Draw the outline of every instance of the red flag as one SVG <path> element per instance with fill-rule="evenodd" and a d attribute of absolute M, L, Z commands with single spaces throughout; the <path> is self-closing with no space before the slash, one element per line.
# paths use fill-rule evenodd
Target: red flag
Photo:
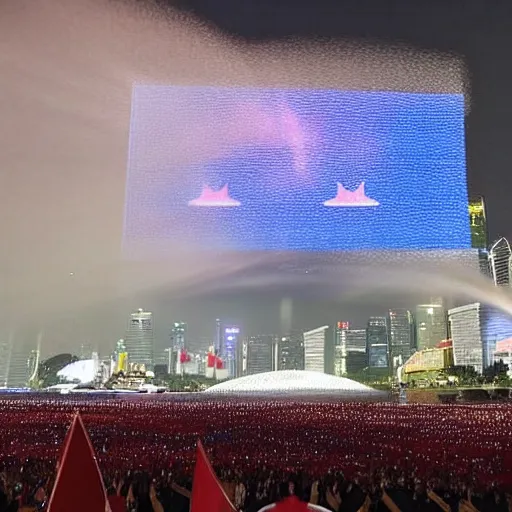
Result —
<path fill-rule="evenodd" d="M 108 501 L 112 512 L 125 512 L 126 510 L 126 500 L 123 496 L 113 495 L 108 497 Z"/>
<path fill-rule="evenodd" d="M 291 496 L 279 502 L 272 509 L 273 512 L 311 512 L 311 509 L 306 502 L 301 501 L 295 496 Z"/>
<path fill-rule="evenodd" d="M 48 512 L 97 512 L 111 512 L 102 478 L 99 470 L 94 452 L 80 415 L 76 413 L 72 425 L 66 439 L 66 443 L 60 463 L 55 483 L 48 507 Z"/>
<path fill-rule="evenodd" d="M 191 356 L 184 350 L 183 349 L 180 353 L 180 363 L 183 364 L 190 362 L 191 362 Z"/>
<path fill-rule="evenodd" d="M 194 472 L 190 512 L 235 512 L 236 510 L 225 493 L 213 470 L 204 450 L 202 443 L 198 441 L 197 446 L 196 463 Z"/>

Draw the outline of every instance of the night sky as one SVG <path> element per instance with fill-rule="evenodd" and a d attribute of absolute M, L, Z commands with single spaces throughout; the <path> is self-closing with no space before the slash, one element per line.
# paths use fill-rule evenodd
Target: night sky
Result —
<path fill-rule="evenodd" d="M 512 103 L 512 68 L 509 61 L 509 49 L 512 45 L 512 5 L 508 2 L 488 2 L 481 0 L 395 0 L 388 2 L 376 0 L 303 0 L 299 2 L 287 0 L 183 0 L 182 5 L 215 24 L 223 30 L 252 40 L 282 39 L 287 37 L 330 38 L 359 38 L 395 43 L 405 43 L 424 49 L 455 53 L 464 59 L 470 71 L 471 112 L 467 119 L 467 144 L 469 194 L 484 195 L 487 201 L 490 238 L 512 235 L 512 228 L 508 212 L 510 199 L 509 192 L 512 182 L 512 129 L 511 125 Z"/>

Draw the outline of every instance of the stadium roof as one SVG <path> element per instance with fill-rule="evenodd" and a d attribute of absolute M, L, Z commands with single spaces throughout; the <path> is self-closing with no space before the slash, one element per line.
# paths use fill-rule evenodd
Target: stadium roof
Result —
<path fill-rule="evenodd" d="M 381 394 L 374 389 L 352 380 L 348 379 L 311 371 L 285 370 L 247 376 L 217 384 L 207 389 L 204 393 L 221 394 L 249 393 L 253 394 L 292 393 L 305 393 L 309 394 L 320 393 L 327 393 L 364 395 Z"/>
<path fill-rule="evenodd" d="M 97 370 L 97 362 L 93 359 L 89 359 L 87 360 L 80 360 L 69 364 L 57 372 L 57 376 L 69 382 L 89 383 L 94 381 Z"/>

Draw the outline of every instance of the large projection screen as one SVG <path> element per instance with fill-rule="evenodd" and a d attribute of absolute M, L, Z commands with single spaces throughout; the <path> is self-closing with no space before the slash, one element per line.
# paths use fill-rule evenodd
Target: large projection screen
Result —
<path fill-rule="evenodd" d="M 471 248 L 468 214 L 464 125 L 464 98 L 461 94 L 190 86 L 142 86 L 133 89 L 123 245 L 123 253 L 127 260 L 164 259 L 175 251 L 239 251 L 319 253 L 364 252 L 462 252 Z"/>

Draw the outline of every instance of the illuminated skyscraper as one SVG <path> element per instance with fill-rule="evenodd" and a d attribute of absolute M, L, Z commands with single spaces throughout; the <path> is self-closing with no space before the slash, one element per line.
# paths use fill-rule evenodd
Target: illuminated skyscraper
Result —
<path fill-rule="evenodd" d="M 280 341 L 278 349 L 279 355 L 279 370 L 305 370 L 305 364 L 304 339 L 302 333 L 292 333 L 282 337 Z"/>
<path fill-rule="evenodd" d="M 219 355 L 221 354 L 223 338 L 222 333 L 222 323 L 220 319 L 216 319 L 216 326 L 215 331 L 214 344 L 215 352 Z"/>
<path fill-rule="evenodd" d="M 9 374 L 11 359 L 14 337 L 12 332 L 3 339 L 0 340 L 0 388 L 8 386 Z"/>
<path fill-rule="evenodd" d="M 258 336 L 251 336 L 246 340 L 247 352 L 247 369 L 246 373 L 249 375 L 260 373 L 274 371 L 273 356 L 275 349 L 276 337 L 269 335 L 260 335 Z"/>
<path fill-rule="evenodd" d="M 364 369 L 367 365 L 366 334 L 366 330 L 362 329 L 349 329 L 349 322 L 338 322 L 335 331 L 334 364 L 334 375 L 339 376 L 343 376 L 357 373 Z"/>
<path fill-rule="evenodd" d="M 489 263 L 491 276 L 496 286 L 511 286 L 512 284 L 511 274 L 512 256 L 512 251 L 509 243 L 506 238 L 502 237 L 491 245 L 489 252 Z"/>
<path fill-rule="evenodd" d="M 478 250 L 478 255 L 480 271 L 485 276 L 490 276 L 489 254 L 487 249 L 488 245 L 488 238 L 486 218 L 486 211 L 483 197 L 479 196 L 470 200 L 469 205 L 469 216 L 472 246 L 473 248 Z"/>
<path fill-rule="evenodd" d="M 478 197 L 469 200 L 469 213 L 472 247 L 476 249 L 486 249 L 488 244 L 487 237 L 486 211 L 483 197 Z"/>
<path fill-rule="evenodd" d="M 433 300 L 428 304 L 424 304 L 416 306 L 416 345 L 417 350 L 423 350 L 429 348 L 433 348 L 441 341 L 447 339 L 448 329 L 446 311 L 444 305 L 437 300 Z"/>
<path fill-rule="evenodd" d="M 222 331 L 222 341 L 221 345 L 220 356 L 224 363 L 225 367 L 228 371 L 228 376 L 231 378 L 241 376 L 242 366 L 241 364 L 242 356 L 241 352 L 243 348 L 240 338 L 240 327 L 235 325 L 224 325 Z"/>
<path fill-rule="evenodd" d="M 153 316 L 151 312 L 147 312 L 140 308 L 136 313 L 131 314 L 129 323 L 125 338 L 125 345 L 130 363 L 144 364 L 148 368 L 152 368 L 154 363 L 153 353 L 154 347 Z"/>
<path fill-rule="evenodd" d="M 303 333 L 304 341 L 304 369 L 308 371 L 315 371 L 325 373 L 326 371 L 326 361 L 325 354 L 327 330 L 329 329 L 329 326 L 323 326 Z"/>
<path fill-rule="evenodd" d="M 346 342 L 347 348 L 346 365 L 347 375 L 355 374 L 361 371 L 368 366 L 367 343 L 366 334 L 367 334 L 365 329 L 349 329 L 346 334 Z"/>
<path fill-rule="evenodd" d="M 11 355 L 7 381 L 7 387 L 16 388 L 23 388 L 28 386 L 31 372 L 34 368 L 30 367 L 34 360 L 33 354 L 34 350 L 28 350 L 27 346 L 22 346 L 20 347 L 14 346 L 12 350 Z"/>
<path fill-rule="evenodd" d="M 43 333 L 40 330 L 35 340 L 32 335 L 28 333 L 20 339 L 11 338 L 11 346 L 9 366 L 8 370 L 7 387 L 16 388 L 27 387 L 31 378 L 35 377 L 39 362 L 39 357 L 41 350 L 41 345 Z"/>
<path fill-rule="evenodd" d="M 171 330 L 171 343 L 172 347 L 175 352 L 181 351 L 187 349 L 186 337 L 187 333 L 187 324 L 184 322 L 174 322 L 173 326 Z"/>
<path fill-rule="evenodd" d="M 389 366 L 389 339 L 387 321 L 386 317 L 371 317 L 368 321 L 366 333 L 369 367 L 376 368 L 385 368 Z"/>
<path fill-rule="evenodd" d="M 334 333 L 335 334 L 334 347 L 334 375 L 342 376 L 347 374 L 347 332 L 349 328 L 349 322 L 338 321 Z"/>
<path fill-rule="evenodd" d="M 408 310 L 404 309 L 396 309 L 388 311 L 389 327 L 390 361 L 393 366 L 398 366 L 406 362 L 412 354 L 414 345 L 414 325 L 412 313 Z"/>
<path fill-rule="evenodd" d="M 454 361 L 456 365 L 467 366 L 472 366 L 480 372 L 487 367 L 492 365 L 494 361 L 494 353 L 498 342 L 512 337 L 512 318 L 503 312 L 480 303 L 473 303 L 449 310 L 449 317 L 454 354 Z"/>
<path fill-rule="evenodd" d="M 454 355 L 454 364 L 458 366 L 472 366 L 477 372 L 482 372 L 484 366 L 483 357 L 483 344 L 481 331 L 480 306 L 479 302 L 452 309 L 448 311 Z"/>

